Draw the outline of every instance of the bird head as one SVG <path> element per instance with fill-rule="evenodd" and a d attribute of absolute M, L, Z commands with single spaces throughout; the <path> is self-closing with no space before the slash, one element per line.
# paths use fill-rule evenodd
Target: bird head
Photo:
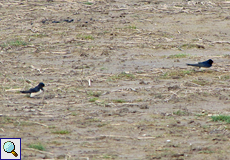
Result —
<path fill-rule="evenodd" d="M 38 86 L 40 87 L 44 87 L 45 85 L 45 84 L 41 82 L 41 84 L 40 82 Z"/>
<path fill-rule="evenodd" d="M 209 58 L 208 63 L 212 65 L 213 61 L 214 60 L 210 59 Z"/>

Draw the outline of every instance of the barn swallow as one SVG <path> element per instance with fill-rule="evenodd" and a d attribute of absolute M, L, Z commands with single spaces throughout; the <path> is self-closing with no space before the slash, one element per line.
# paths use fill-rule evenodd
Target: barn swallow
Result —
<path fill-rule="evenodd" d="M 43 86 L 44 88 L 45 84 L 41 82 L 42 83 L 37 84 L 39 85 L 34 88 L 32 88 L 26 91 L 19 91 L 22 93 L 30 93 L 30 97 L 33 97 L 40 94 L 44 91 Z"/>
<path fill-rule="evenodd" d="M 212 66 L 213 60 L 209 59 L 209 60 L 202 62 L 198 62 L 198 64 L 186 64 L 189 66 L 193 66 L 201 68 L 201 67 L 208 68 Z"/>

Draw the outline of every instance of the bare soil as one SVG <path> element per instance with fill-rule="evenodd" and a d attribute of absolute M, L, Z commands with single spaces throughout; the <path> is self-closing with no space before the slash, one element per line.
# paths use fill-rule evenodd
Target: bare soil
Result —
<path fill-rule="evenodd" d="M 230 59 L 229 52 L 230 36 L 230 2 L 223 0 L 198 0 L 194 1 L 186 0 L 131 0 L 102 0 L 98 1 L 66 0 L 2 0 L 0 4 L 0 70 L 1 89 L 0 104 L 0 138 L 22 138 L 22 158 L 26 160 L 41 159 L 66 159 L 70 160 L 103 159 L 128 159 L 132 160 L 161 159 L 202 159 L 217 160 L 230 159 L 230 134 L 229 130 L 230 125 L 224 122 L 213 122 L 211 116 L 221 114 L 226 115 L 230 114 L 230 77 L 229 73 Z M 45 94 L 33 98 L 23 95 L 19 91 L 36 86 L 40 81 L 45 83 Z M 194 63 L 209 59 L 214 61 L 213 67 L 203 70 L 195 70 L 191 67 L 186 66 L 186 63 Z M 31 144 L 38 144 L 45 149 L 31 148 Z"/>

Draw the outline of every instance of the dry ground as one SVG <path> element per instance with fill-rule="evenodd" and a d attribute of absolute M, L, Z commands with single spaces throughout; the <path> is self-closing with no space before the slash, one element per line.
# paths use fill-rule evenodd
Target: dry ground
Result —
<path fill-rule="evenodd" d="M 230 125 L 223 122 L 212 122 L 211 115 L 222 114 L 228 115 L 230 111 L 230 77 L 229 73 L 230 59 L 229 53 L 230 1 L 220 0 L 203 1 L 199 0 L 192 1 L 180 0 L 103 0 L 99 1 L 61 0 L 2 0 L 0 4 L 0 67 L 1 92 L 0 123 L 0 138 L 22 137 L 22 158 L 30 160 L 35 159 L 66 159 L 70 160 L 99 159 L 128 159 L 132 160 L 159 159 L 211 159 L 215 160 L 230 159 L 229 152 Z M 45 94 L 34 98 L 30 98 L 18 92 L 23 89 L 29 89 L 40 82 L 46 83 Z M 209 70 L 194 70 L 185 63 L 203 61 L 212 58 L 215 64 Z M 37 144 L 40 148 L 32 146 Z"/>

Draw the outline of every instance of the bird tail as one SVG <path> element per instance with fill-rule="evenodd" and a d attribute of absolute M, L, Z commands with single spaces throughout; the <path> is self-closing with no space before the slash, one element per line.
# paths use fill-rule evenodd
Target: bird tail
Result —
<path fill-rule="evenodd" d="M 197 64 L 187 64 L 185 65 L 191 66 L 195 66 L 199 67 L 199 65 Z"/>
<path fill-rule="evenodd" d="M 19 91 L 22 93 L 30 93 L 30 91 Z"/>

